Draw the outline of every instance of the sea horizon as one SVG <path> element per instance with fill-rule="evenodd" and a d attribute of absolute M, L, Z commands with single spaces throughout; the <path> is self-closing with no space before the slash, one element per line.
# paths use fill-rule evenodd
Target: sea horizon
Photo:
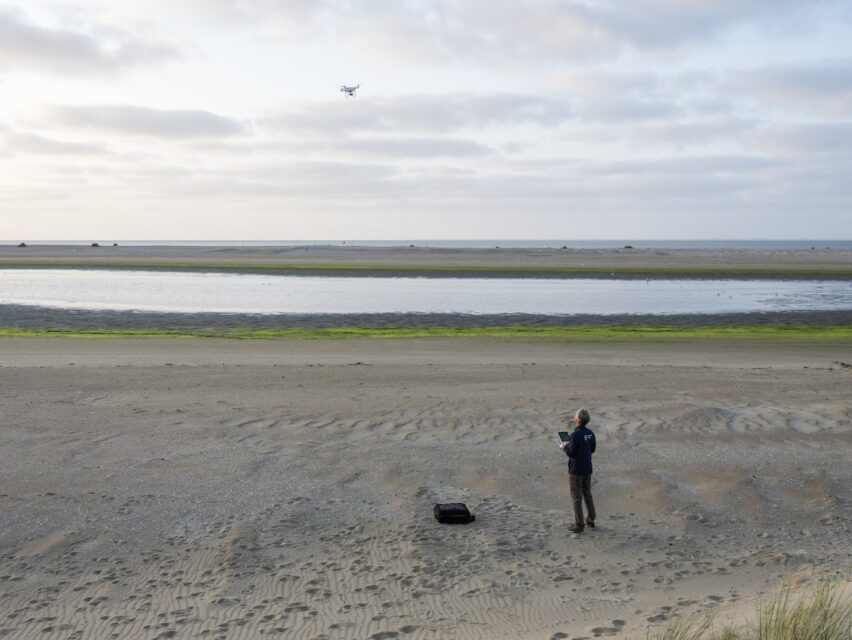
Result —
<path fill-rule="evenodd" d="M 626 248 L 645 249 L 852 249 L 852 239 L 735 239 L 586 239 L 582 240 L 554 239 L 399 239 L 386 240 L 352 239 L 228 240 L 150 240 L 97 238 L 82 240 L 0 240 L 0 245 L 18 245 L 22 242 L 28 246 L 90 246 L 95 243 L 104 246 L 112 245 L 146 247 L 322 247 L 372 247 L 376 248 L 407 247 L 465 249 L 491 249 L 495 248 L 516 249 L 621 249 Z"/>

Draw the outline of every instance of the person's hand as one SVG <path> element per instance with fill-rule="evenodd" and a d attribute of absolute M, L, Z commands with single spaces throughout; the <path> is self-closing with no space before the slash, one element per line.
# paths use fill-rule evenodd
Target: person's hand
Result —
<path fill-rule="evenodd" d="M 566 445 L 567 447 L 568 442 L 566 440 L 559 445 L 560 450 L 564 452 Z"/>

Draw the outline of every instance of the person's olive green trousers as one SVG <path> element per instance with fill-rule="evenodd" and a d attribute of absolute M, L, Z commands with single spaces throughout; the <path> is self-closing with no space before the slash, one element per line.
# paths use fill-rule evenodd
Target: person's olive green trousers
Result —
<path fill-rule="evenodd" d="M 591 475 L 585 475 L 585 476 L 569 474 L 569 483 L 571 496 L 573 504 L 575 520 L 575 525 L 581 529 L 584 528 L 584 524 L 583 501 L 585 500 L 586 506 L 588 513 L 588 521 L 594 522 L 596 516 L 594 504 L 591 492 Z"/>

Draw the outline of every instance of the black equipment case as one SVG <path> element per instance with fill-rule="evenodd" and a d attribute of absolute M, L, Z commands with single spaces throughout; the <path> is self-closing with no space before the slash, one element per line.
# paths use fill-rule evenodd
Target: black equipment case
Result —
<path fill-rule="evenodd" d="M 464 503 L 447 503 L 443 504 L 436 504 L 434 507 L 434 515 L 438 522 L 448 524 L 466 524 L 474 521 L 475 517 Z"/>

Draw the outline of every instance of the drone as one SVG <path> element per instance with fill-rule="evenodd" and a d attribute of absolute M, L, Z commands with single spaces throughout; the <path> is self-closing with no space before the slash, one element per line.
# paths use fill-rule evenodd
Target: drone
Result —
<path fill-rule="evenodd" d="M 344 85 L 340 87 L 340 91 L 344 93 L 350 97 L 356 97 L 356 91 L 360 88 L 360 84 L 354 86 L 350 86 Z"/>

